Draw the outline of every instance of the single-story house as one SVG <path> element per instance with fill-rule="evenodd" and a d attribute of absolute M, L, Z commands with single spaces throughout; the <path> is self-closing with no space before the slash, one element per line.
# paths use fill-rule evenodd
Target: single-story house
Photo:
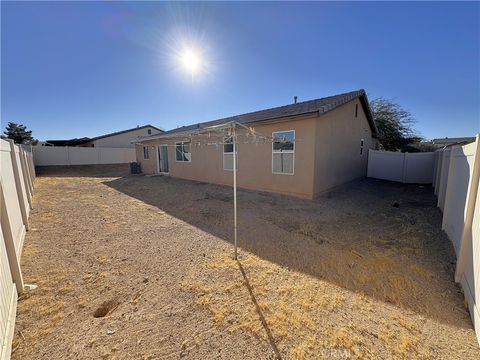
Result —
<path fill-rule="evenodd" d="M 366 176 L 368 150 L 378 148 L 377 131 L 364 89 L 356 91 L 254 112 L 227 118 L 180 127 L 160 134 L 142 137 L 136 143 L 137 160 L 141 165 L 142 172 L 148 174 L 167 174 L 173 177 L 226 185 L 232 185 L 233 151 L 232 144 L 226 139 L 215 139 L 214 133 L 209 144 L 199 144 L 195 139 L 195 132 L 234 121 L 251 129 L 260 134 L 270 135 L 273 141 L 245 142 L 239 141 L 237 147 L 237 185 L 242 188 L 279 193 L 310 199 L 332 188 L 358 178 Z"/>
<path fill-rule="evenodd" d="M 91 147 L 129 148 L 134 146 L 133 142 L 137 137 L 159 134 L 165 131 L 149 124 L 143 126 L 139 126 L 129 129 L 115 132 L 91 138 L 87 137 L 70 139 L 68 140 L 47 140 L 43 146 L 68 146 Z"/>
<path fill-rule="evenodd" d="M 449 137 L 441 138 L 436 138 L 431 140 L 431 144 L 436 148 L 439 149 L 447 146 L 456 145 L 462 145 L 470 143 L 475 141 L 476 138 L 473 136 L 469 137 L 463 137 L 447 138 Z"/>

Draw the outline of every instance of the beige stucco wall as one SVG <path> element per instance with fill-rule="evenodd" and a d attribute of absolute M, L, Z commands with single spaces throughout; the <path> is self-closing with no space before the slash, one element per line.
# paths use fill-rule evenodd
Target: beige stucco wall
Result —
<path fill-rule="evenodd" d="M 248 144 L 238 143 L 238 165 L 237 182 L 239 187 L 264 191 L 276 192 L 306 198 L 312 198 L 323 191 L 351 180 L 366 175 L 367 148 L 375 146 L 369 126 L 360 104 L 357 118 L 354 117 L 354 101 L 321 116 L 313 115 L 293 118 L 289 120 L 255 126 L 255 130 L 262 134 L 271 135 L 275 131 L 295 130 L 294 175 L 272 174 L 272 143 Z M 149 174 L 157 173 L 158 155 L 157 144 L 168 144 L 169 176 L 226 185 L 232 185 L 232 171 L 223 170 L 223 146 L 196 146 L 192 143 L 191 152 L 192 162 L 176 162 L 175 156 L 174 140 L 150 140 L 136 146 L 137 158 L 141 164 L 142 172 Z M 143 145 L 149 146 L 150 157 L 147 161 L 143 159 Z M 364 155 L 360 156 L 360 141 L 364 138 Z"/>
<path fill-rule="evenodd" d="M 136 152 L 136 156 L 137 162 L 141 163 L 141 169 L 142 173 L 148 174 L 152 174 L 157 173 L 158 154 L 156 148 L 157 141 L 150 141 L 145 143 L 142 145 L 135 145 Z M 149 146 L 149 159 L 143 159 L 143 146 Z"/>
<path fill-rule="evenodd" d="M 372 133 L 367 118 L 360 101 L 356 99 L 320 117 L 316 123 L 315 164 L 315 177 L 314 196 L 318 195 L 327 190 L 355 179 L 366 176 L 367 172 L 368 149 L 376 149 L 376 140 L 372 137 Z M 360 147 L 361 139 L 364 139 L 364 147 L 363 154 L 360 156 Z M 355 117 L 355 104 L 358 104 L 358 112 L 357 117 Z"/>
<path fill-rule="evenodd" d="M 312 154 L 315 140 L 314 127 L 318 116 L 310 116 L 292 121 L 256 126 L 255 130 L 270 137 L 273 131 L 294 130 L 297 141 L 295 145 L 294 175 L 278 174 L 272 174 L 272 143 L 248 144 L 238 143 L 238 166 L 237 181 L 239 187 L 265 191 L 271 191 L 300 197 L 311 198 L 313 191 L 313 174 L 314 166 Z M 142 172 L 149 174 L 157 172 L 158 152 L 155 145 L 164 144 L 169 144 L 169 172 L 170 176 L 219 184 L 232 185 L 233 172 L 223 169 L 223 147 L 209 146 L 196 147 L 193 142 L 191 149 L 192 157 L 192 162 L 176 162 L 175 155 L 174 141 L 155 140 L 143 143 L 150 147 L 150 160 L 143 160 L 143 145 L 137 145 L 137 159 L 141 164 Z"/>

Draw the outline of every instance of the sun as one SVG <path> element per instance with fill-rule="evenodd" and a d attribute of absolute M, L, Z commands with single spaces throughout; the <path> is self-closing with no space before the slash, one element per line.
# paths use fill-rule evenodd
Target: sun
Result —
<path fill-rule="evenodd" d="M 202 62 L 200 57 L 195 51 L 188 49 L 186 50 L 185 50 L 181 53 L 180 58 L 181 63 L 185 69 L 186 70 L 193 74 L 197 73 L 200 69 Z"/>

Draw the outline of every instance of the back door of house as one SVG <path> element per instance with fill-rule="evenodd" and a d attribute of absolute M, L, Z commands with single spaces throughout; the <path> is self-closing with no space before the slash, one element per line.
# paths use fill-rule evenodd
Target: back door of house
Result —
<path fill-rule="evenodd" d="M 161 145 L 158 147 L 159 171 L 161 173 L 167 173 L 169 172 L 168 163 L 168 146 L 166 145 Z"/>

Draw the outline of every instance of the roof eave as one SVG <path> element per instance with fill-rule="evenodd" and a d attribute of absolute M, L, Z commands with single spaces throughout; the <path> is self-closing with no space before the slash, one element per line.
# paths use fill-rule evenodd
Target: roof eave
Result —
<path fill-rule="evenodd" d="M 366 112 L 367 119 L 370 125 L 372 132 L 372 137 L 377 138 L 378 138 L 378 129 L 376 126 L 374 119 L 373 114 L 370 107 L 368 98 L 366 92 L 363 90 L 361 95 L 359 97 Z"/>
<path fill-rule="evenodd" d="M 209 127 L 200 128 L 183 131 L 179 131 L 172 133 L 163 134 L 159 134 L 144 136 L 138 138 L 131 143 L 141 143 L 144 141 L 148 141 L 160 139 L 170 140 L 182 138 L 186 138 L 193 135 L 197 134 L 201 132 L 209 131 Z M 308 115 L 319 114 L 319 110 L 313 110 L 315 111 L 310 111 L 292 115 L 288 115 L 247 122 L 243 123 L 238 123 L 238 125 L 243 126 L 255 126 L 279 122 L 289 121 L 289 120 Z M 231 120 L 215 125 L 214 127 L 225 125 L 233 122 Z"/>
<path fill-rule="evenodd" d="M 378 138 L 378 131 L 371 111 L 366 93 L 364 89 L 360 89 L 359 91 L 356 91 L 356 96 L 351 97 L 350 99 L 340 104 L 336 104 L 327 109 L 317 109 L 300 113 L 281 116 L 276 116 L 272 117 L 241 122 L 241 124 L 251 126 L 260 126 L 258 125 L 273 123 L 286 121 L 311 114 L 316 114 L 320 116 L 330 112 L 343 105 L 355 99 L 359 98 L 364 110 L 372 132 L 372 137 Z M 166 132 L 168 133 L 142 136 L 131 142 L 141 142 L 159 139 L 175 139 L 188 137 L 200 132 L 206 127 L 200 124 L 196 127 L 185 130 L 177 129 Z M 214 126 L 226 124 L 236 117 L 224 118 L 224 123 L 220 122 Z"/>
<path fill-rule="evenodd" d="M 127 133 L 129 132 L 138 130 L 143 129 L 149 127 L 153 128 L 163 133 L 165 131 L 158 128 L 149 124 L 145 125 L 134 128 L 123 130 L 120 131 L 107 134 L 98 136 L 90 139 L 91 140 L 97 140 L 112 136 L 114 136 Z"/>

